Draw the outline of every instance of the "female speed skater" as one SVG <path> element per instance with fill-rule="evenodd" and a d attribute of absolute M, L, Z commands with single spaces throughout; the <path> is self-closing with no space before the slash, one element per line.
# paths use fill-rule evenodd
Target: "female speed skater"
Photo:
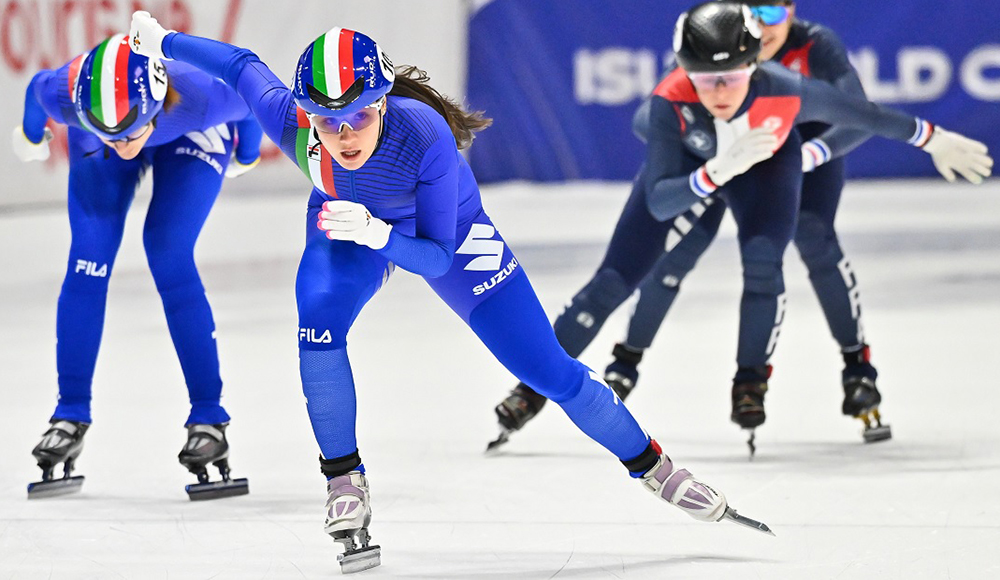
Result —
<path fill-rule="evenodd" d="M 296 282 L 299 323 L 300 373 L 311 423 L 321 451 L 320 467 L 328 479 L 325 530 L 345 546 L 341 567 L 346 573 L 379 565 L 380 548 L 369 545 L 371 510 L 368 482 L 357 444 L 355 387 L 347 352 L 347 333 L 359 312 L 398 267 L 421 276 L 511 372 L 558 403 L 581 430 L 621 460 L 632 477 L 639 479 L 646 489 L 701 521 L 739 520 L 722 495 L 678 467 L 643 430 L 609 387 L 592 371 L 562 351 L 524 271 L 484 211 L 474 176 L 459 152 L 488 121 L 476 113 L 468 113 L 429 87 L 413 67 L 396 72 L 390 60 L 372 39 L 362 33 L 335 27 L 308 45 L 298 62 L 291 90 L 250 51 L 215 41 L 165 30 L 147 12 L 135 12 L 131 30 L 133 50 L 150 57 L 175 59 L 194 65 L 233 86 L 246 101 L 266 132 L 309 178 L 313 186 L 306 217 L 307 239 Z"/>
<path fill-rule="evenodd" d="M 222 185 L 223 175 L 237 176 L 257 164 L 262 131 L 243 100 L 230 87 L 187 64 L 166 62 L 131 53 L 125 34 L 118 34 L 56 70 L 42 70 L 34 76 L 26 92 L 23 122 L 12 132 L 13 150 L 22 161 L 47 160 L 52 132 L 45 126 L 49 119 L 68 126 L 69 183 L 68 205 L 72 239 L 66 275 L 58 301 L 56 334 L 59 399 L 48 429 L 32 452 L 43 471 L 43 481 L 29 485 L 29 498 L 79 491 L 84 476 L 70 476 L 91 422 L 91 388 L 104 322 L 108 285 L 122 237 L 126 215 L 142 175 L 151 168 L 153 191 L 143 230 L 144 247 L 188 390 L 191 408 L 185 424 L 189 436 L 178 458 L 197 477 L 200 483 L 186 487 L 192 500 L 247 494 L 246 479 L 230 480 L 225 430 L 231 418 L 219 403 L 222 388 L 212 312 L 194 261 L 194 246 Z M 222 481 L 210 482 L 206 466 L 211 462 L 221 471 Z M 53 472 L 61 462 L 64 476 L 54 479 Z"/>
<path fill-rule="evenodd" d="M 683 231 L 722 201 L 731 208 L 738 227 L 744 284 L 741 302 L 737 371 L 733 380 L 731 420 L 750 431 L 765 421 L 763 402 L 771 369 L 768 361 L 775 348 L 784 313 L 783 252 L 797 231 L 804 150 L 796 126 L 815 122 L 862 130 L 920 147 L 931 155 L 938 170 L 951 182 L 957 172 L 975 184 L 990 174 L 993 162 L 985 145 L 888 108 L 881 107 L 836 86 L 792 72 L 776 62 L 759 63 L 762 29 L 748 6 L 730 2 L 706 2 L 681 15 L 675 28 L 674 49 L 678 66 L 658 84 L 650 100 L 647 155 L 598 271 L 553 323 L 558 340 L 570 356 L 580 356 L 612 312 L 631 295 L 662 255 L 672 228 Z M 545 399 L 522 382 L 496 409 L 502 434 L 491 446 L 502 443 L 539 411 Z M 878 394 L 872 367 L 870 380 L 855 383 L 844 410 L 863 419 L 877 419 Z M 812 140 L 804 151 L 829 159 Z M 867 363 L 865 349 L 855 354 L 858 363 Z M 803 229 L 823 226 L 803 218 Z M 850 143 L 851 135 L 842 135 L 840 140 Z"/>
<path fill-rule="evenodd" d="M 797 126 L 802 139 L 803 179 L 801 201 L 793 241 L 810 274 L 810 280 L 845 363 L 841 378 L 844 395 L 841 411 L 848 416 L 857 416 L 861 405 L 872 393 L 878 405 L 881 396 L 875 384 L 878 374 L 870 359 L 870 352 L 861 323 L 861 308 L 857 279 L 850 262 L 844 255 L 834 228 L 834 221 L 846 178 L 846 167 L 843 156 L 870 136 L 867 132 L 819 123 L 805 123 Z M 665 243 L 668 248 L 639 287 L 639 298 L 629 323 L 626 341 L 615 345 L 612 353 L 615 359 L 605 370 L 605 380 L 624 399 L 638 382 L 638 366 L 678 293 L 682 282 L 716 235 L 726 208 L 725 202 L 713 196 L 712 202 L 696 220 L 676 219 Z M 806 76 L 825 81 L 849 94 L 864 97 L 863 87 L 840 39 L 828 28 L 795 18 L 795 4 L 790 0 L 758 0 L 747 2 L 762 28 L 761 60 L 772 60 Z M 866 442 L 892 438 L 888 425 L 877 427 L 868 422 L 864 434 Z M 648 105 L 638 111 L 635 125 L 643 137 L 648 129 Z M 881 424 L 876 407 L 872 412 L 875 425 Z"/>

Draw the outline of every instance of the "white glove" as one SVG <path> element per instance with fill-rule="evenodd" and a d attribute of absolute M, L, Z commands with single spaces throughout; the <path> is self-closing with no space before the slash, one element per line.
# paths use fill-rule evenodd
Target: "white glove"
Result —
<path fill-rule="evenodd" d="M 820 139 L 812 139 L 802 144 L 802 169 L 803 173 L 808 173 L 829 161 L 832 156 L 832 153 L 828 145 Z"/>
<path fill-rule="evenodd" d="M 364 245 L 376 250 L 384 248 L 388 241 L 392 226 L 377 218 L 372 216 L 363 205 L 345 200 L 334 200 L 325 202 L 319 216 L 318 228 L 326 231 L 327 237 L 332 240 L 350 240 L 360 245 Z"/>
<path fill-rule="evenodd" d="M 177 31 L 164 29 L 147 11 L 137 11 L 133 13 L 129 35 L 129 44 L 132 51 L 140 55 L 152 58 L 167 59 L 162 51 L 162 41 L 167 35 Z"/>
<path fill-rule="evenodd" d="M 956 181 L 955 171 L 959 173 L 971 183 L 978 184 L 991 175 L 993 160 L 989 155 L 987 146 L 982 143 L 943 129 L 936 125 L 928 142 L 923 146 L 923 150 L 931 155 L 935 166 L 948 182 Z"/>
<path fill-rule="evenodd" d="M 719 153 L 705 164 L 705 169 L 713 183 L 720 187 L 736 176 L 744 173 L 750 169 L 753 165 L 770 158 L 778 147 L 778 138 L 770 129 L 759 127 L 750 131 L 734 141 L 729 149 Z"/>
<path fill-rule="evenodd" d="M 241 164 L 236 158 L 234 153 L 230 159 L 225 171 L 225 176 L 228 178 L 234 178 L 246 173 L 258 165 L 260 161 L 259 155 L 255 160 L 248 164 Z"/>
<path fill-rule="evenodd" d="M 44 130 L 42 142 L 36 143 L 31 142 L 24 133 L 22 126 L 18 125 L 14 129 L 12 133 L 12 149 L 16 156 L 23 162 L 40 161 L 44 161 L 48 159 L 50 155 L 50 151 L 48 143 L 53 139 L 53 133 L 47 126 Z"/>

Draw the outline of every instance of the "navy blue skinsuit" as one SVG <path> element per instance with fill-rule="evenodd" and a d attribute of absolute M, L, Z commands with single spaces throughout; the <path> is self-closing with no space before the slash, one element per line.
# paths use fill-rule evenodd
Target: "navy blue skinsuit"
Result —
<path fill-rule="evenodd" d="M 661 256 L 676 217 L 691 222 L 705 210 L 703 201 L 710 197 L 722 199 L 731 209 L 738 225 L 744 283 L 741 311 L 737 380 L 764 378 L 767 361 L 775 346 L 783 314 L 782 256 L 797 227 L 802 179 L 801 140 L 794 126 L 817 121 L 866 131 L 923 147 L 933 130 L 931 123 L 869 102 L 822 81 L 807 78 L 770 61 L 761 65 L 751 81 L 748 97 L 729 123 L 715 120 L 698 98 L 685 72 L 677 68 L 658 85 L 651 98 L 647 160 L 637 176 L 602 263 L 596 273 L 554 323 L 557 338 L 571 356 L 578 356 L 596 335 L 607 316 L 633 292 Z M 721 140 L 725 149 L 737 137 L 761 125 L 771 128 L 779 138 L 779 148 L 773 156 L 718 189 L 710 180 L 703 164 L 714 156 Z"/>
<path fill-rule="evenodd" d="M 802 196 L 794 242 L 809 271 L 810 279 L 835 339 L 844 351 L 858 350 L 864 341 L 860 318 L 861 312 L 856 277 L 840 246 L 834 226 L 835 218 L 845 180 L 844 155 L 869 137 L 868 132 L 820 123 L 806 123 L 797 127 L 804 141 L 813 140 L 815 146 L 836 157 L 803 176 Z M 677 218 L 667 241 L 667 250 L 640 287 L 639 299 L 629 325 L 626 345 L 634 349 L 648 348 L 679 291 L 681 283 L 717 234 L 726 206 L 722 199 L 714 199 L 697 220 Z M 802 21 L 792 23 L 787 41 L 772 60 L 806 76 L 825 81 L 847 93 L 864 98 L 864 92 L 856 72 L 848 60 L 846 50 L 837 35 L 826 27 Z M 648 131 L 648 105 L 638 110 L 634 124 L 637 132 L 644 140 Z M 862 372 L 874 379 L 875 369 L 868 363 L 850 372 Z"/>

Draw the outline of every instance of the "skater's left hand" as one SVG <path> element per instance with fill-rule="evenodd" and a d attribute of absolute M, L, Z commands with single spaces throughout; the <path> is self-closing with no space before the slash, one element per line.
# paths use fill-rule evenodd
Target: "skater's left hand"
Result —
<path fill-rule="evenodd" d="M 259 156 L 248 164 L 239 163 L 234 154 L 230 159 L 225 171 L 225 176 L 228 178 L 235 178 L 249 171 L 258 165 L 260 161 L 260 157 Z"/>
<path fill-rule="evenodd" d="M 147 11 L 137 11 L 133 13 L 129 35 L 129 45 L 132 51 L 140 55 L 152 58 L 167 59 L 162 51 L 162 41 L 169 34 L 176 31 L 164 29 Z"/>
<path fill-rule="evenodd" d="M 387 244 L 392 226 L 373 216 L 363 205 L 345 200 L 335 200 L 325 202 L 319 216 L 318 228 L 326 231 L 327 237 L 332 240 L 347 240 L 378 250 L 383 248 Z"/>
<path fill-rule="evenodd" d="M 819 139 L 811 139 L 803 144 L 801 148 L 802 160 L 802 169 L 803 173 L 809 173 L 830 160 L 831 154 L 829 147 L 826 143 Z"/>
<path fill-rule="evenodd" d="M 968 138 L 962 135 L 945 130 L 939 126 L 935 126 L 931 137 L 922 148 L 931 155 L 935 166 L 948 182 L 956 181 L 955 171 L 972 183 L 978 184 L 991 175 L 993 160 L 989 155 L 987 145 Z"/>

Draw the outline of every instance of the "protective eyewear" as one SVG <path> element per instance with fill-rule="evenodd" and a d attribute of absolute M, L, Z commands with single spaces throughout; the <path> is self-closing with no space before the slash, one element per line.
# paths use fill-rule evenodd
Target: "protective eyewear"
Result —
<path fill-rule="evenodd" d="M 380 118 L 380 110 L 385 100 L 384 97 L 358 111 L 344 115 L 320 115 L 312 114 L 308 116 L 312 124 L 319 132 L 336 134 L 341 132 L 345 126 L 354 131 L 360 131 L 370 126 Z"/>
<path fill-rule="evenodd" d="M 781 24 L 787 21 L 789 17 L 789 10 L 787 6 L 765 5 L 761 6 L 756 6 L 751 8 L 751 12 L 755 18 L 763 24 L 768 26 Z"/>
<path fill-rule="evenodd" d="M 151 121 L 135 131 L 125 136 L 113 138 L 114 139 L 103 139 L 110 143 L 120 143 L 127 144 L 140 139 L 155 125 L 155 122 Z"/>
<path fill-rule="evenodd" d="M 749 67 L 735 70 L 720 72 L 707 72 L 689 73 L 688 76 L 694 86 L 699 89 L 704 90 L 712 90 L 720 86 L 729 87 L 739 87 L 749 84 L 750 78 L 756 70 L 756 65 L 752 63 Z"/>

